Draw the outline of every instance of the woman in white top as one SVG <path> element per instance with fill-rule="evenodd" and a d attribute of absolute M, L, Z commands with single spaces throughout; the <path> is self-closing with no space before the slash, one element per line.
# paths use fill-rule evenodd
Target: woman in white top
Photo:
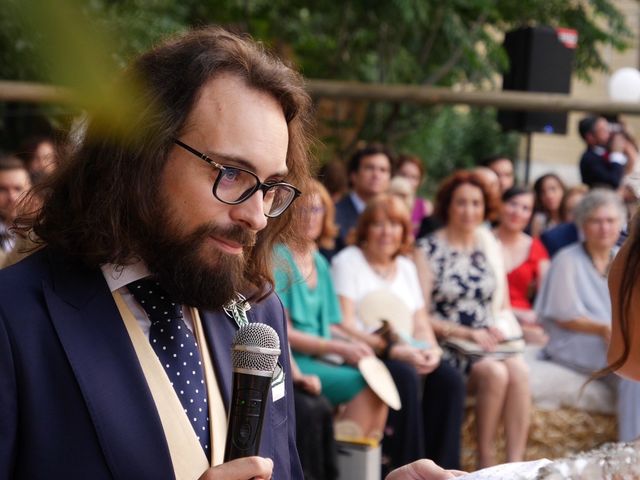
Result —
<path fill-rule="evenodd" d="M 412 247 L 412 229 L 408 210 L 400 199 L 383 194 L 371 201 L 359 219 L 356 231 L 355 245 L 346 248 L 333 258 L 332 269 L 335 289 L 339 299 L 343 315 L 342 325 L 351 335 L 364 341 L 372 347 L 387 364 L 400 391 L 403 408 L 399 413 L 390 412 L 389 421 L 396 434 L 392 439 L 400 457 L 403 453 L 406 457 L 393 460 L 405 462 L 411 461 L 410 451 L 419 457 L 429 457 L 446 468 L 459 468 L 459 441 L 464 399 L 464 383 L 461 375 L 446 362 L 441 362 L 442 352 L 438 345 L 429 321 L 416 269 L 412 261 L 400 254 L 410 252 Z M 398 305 L 396 309 L 410 312 L 409 331 L 391 339 L 370 331 L 358 314 L 362 303 L 379 293 L 395 295 Z M 419 375 L 426 375 L 422 408 L 418 406 L 419 389 Z M 425 443 L 424 449 L 418 448 L 423 438 Z M 407 429 L 405 435 L 401 435 L 401 428 Z M 424 426 L 419 418 L 424 416 Z"/>

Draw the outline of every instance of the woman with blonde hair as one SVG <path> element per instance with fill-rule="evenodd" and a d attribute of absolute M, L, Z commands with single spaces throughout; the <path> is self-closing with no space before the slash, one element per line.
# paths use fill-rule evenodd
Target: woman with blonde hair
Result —
<path fill-rule="evenodd" d="M 276 248 L 276 290 L 284 305 L 289 323 L 289 339 L 294 357 L 302 373 L 317 375 L 320 379 L 323 393 L 335 407 L 341 406 L 336 420 L 348 420 L 358 427 L 363 437 L 381 438 L 387 415 L 387 407 L 367 385 L 357 366 L 359 359 L 375 354 L 367 345 L 354 339 L 344 340 L 347 335 L 341 325 L 342 317 L 330 275 L 329 264 L 318 251 L 318 245 L 331 248 L 336 229 L 333 219 L 333 204 L 325 188 L 318 181 L 312 181 L 306 195 L 299 200 L 306 203 L 300 212 L 306 219 L 305 242 L 291 248 L 280 245 Z M 341 365 L 325 360 L 328 355 L 340 356 L 346 362 Z"/>

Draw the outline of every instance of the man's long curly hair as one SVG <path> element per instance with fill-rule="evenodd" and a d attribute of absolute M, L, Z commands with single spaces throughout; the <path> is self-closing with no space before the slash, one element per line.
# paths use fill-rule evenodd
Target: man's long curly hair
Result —
<path fill-rule="evenodd" d="M 33 231 L 39 241 L 92 268 L 105 263 L 124 264 L 131 261 L 156 218 L 160 178 L 174 139 L 179 136 L 204 84 L 221 74 L 237 75 L 251 88 L 268 93 L 280 104 L 288 126 L 289 139 L 286 163 L 289 171 L 287 181 L 304 191 L 309 178 L 310 99 L 304 89 L 301 76 L 249 38 L 236 36 L 216 26 L 192 31 L 169 40 L 136 59 L 123 76 L 124 82 L 136 82 L 141 88 L 135 103 L 134 116 L 123 117 L 118 125 L 106 125 L 89 121 L 82 140 L 53 176 L 35 189 L 31 195 L 42 200 L 42 207 L 18 219 L 17 224 L 23 233 Z M 277 241 L 286 243 L 296 240 L 299 210 L 294 203 L 281 217 L 269 220 L 268 226 L 258 234 L 256 245 L 249 251 L 245 278 L 260 291 L 270 290 L 273 282 L 270 261 L 273 244 Z"/>

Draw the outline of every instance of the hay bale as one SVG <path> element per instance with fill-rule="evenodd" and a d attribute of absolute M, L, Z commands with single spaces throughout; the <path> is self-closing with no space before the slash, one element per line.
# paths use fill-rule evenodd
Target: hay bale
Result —
<path fill-rule="evenodd" d="M 555 459 L 595 448 L 607 442 L 617 441 L 617 428 L 615 415 L 611 415 L 589 412 L 566 407 L 550 411 L 539 409 L 533 406 L 531 417 L 531 423 L 525 455 L 525 460 L 533 460 L 543 458 Z M 476 469 L 475 415 L 473 407 L 468 405 L 462 431 L 462 445 L 461 460 L 463 469 L 469 471 Z M 506 461 L 505 444 L 503 429 L 499 427 L 496 443 L 497 462 L 502 463 Z"/>

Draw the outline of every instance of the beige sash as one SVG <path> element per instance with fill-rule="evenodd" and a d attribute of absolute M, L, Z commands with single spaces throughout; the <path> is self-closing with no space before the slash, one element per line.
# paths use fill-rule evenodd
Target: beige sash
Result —
<path fill-rule="evenodd" d="M 167 441 L 176 479 L 181 480 L 193 480 L 198 478 L 210 467 L 207 459 L 180 401 L 154 351 L 122 297 L 117 291 L 112 293 L 133 345 L 154 400 Z M 212 459 L 212 465 L 222 464 L 227 426 L 226 415 L 201 324 L 197 310 L 191 310 L 195 333 L 202 357 L 209 404 Z"/>
<path fill-rule="evenodd" d="M 215 466 L 223 463 L 227 432 L 227 416 L 212 362 L 212 357 L 209 351 L 201 320 L 197 309 L 190 307 L 191 317 L 193 319 L 195 334 L 202 357 L 209 404 L 210 425 L 212 454 L 212 465 Z M 219 421 L 214 422 L 215 418 Z"/>

